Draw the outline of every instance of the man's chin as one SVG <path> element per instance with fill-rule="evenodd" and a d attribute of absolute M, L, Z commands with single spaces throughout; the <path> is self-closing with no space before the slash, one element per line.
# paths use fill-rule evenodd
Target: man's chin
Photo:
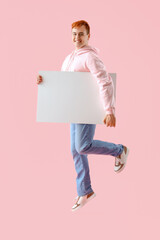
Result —
<path fill-rule="evenodd" d="M 84 46 L 86 45 L 80 44 L 75 44 L 75 47 L 78 49 L 83 47 Z"/>
<path fill-rule="evenodd" d="M 79 43 L 74 44 L 78 47 L 83 46 L 81 45 L 83 44 Z"/>

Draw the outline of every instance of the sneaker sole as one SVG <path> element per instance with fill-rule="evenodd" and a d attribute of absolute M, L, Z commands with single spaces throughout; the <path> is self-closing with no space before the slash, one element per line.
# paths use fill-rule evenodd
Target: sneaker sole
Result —
<path fill-rule="evenodd" d="M 84 206 L 85 204 L 86 206 L 86 202 L 87 203 L 96 196 L 95 192 L 91 197 L 90 196 L 84 204 L 82 204 L 76 208 L 75 209 L 71 209 L 71 211 L 75 211 Z"/>
<path fill-rule="evenodd" d="M 116 173 L 119 173 L 125 168 L 127 160 L 129 153 L 130 149 L 128 148 L 127 147 L 126 159 L 125 163 L 122 167 L 122 168 L 119 169 L 121 170 L 115 170 Z"/>

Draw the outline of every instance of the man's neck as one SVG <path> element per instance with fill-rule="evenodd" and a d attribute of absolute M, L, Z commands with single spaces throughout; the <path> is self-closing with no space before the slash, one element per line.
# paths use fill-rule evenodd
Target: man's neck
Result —
<path fill-rule="evenodd" d="M 89 45 L 85 45 L 79 48 L 75 48 L 75 51 L 77 51 L 82 48 L 87 46 Z"/>

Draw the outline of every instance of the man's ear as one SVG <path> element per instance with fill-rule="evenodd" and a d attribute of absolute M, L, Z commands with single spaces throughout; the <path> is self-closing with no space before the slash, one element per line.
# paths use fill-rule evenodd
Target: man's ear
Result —
<path fill-rule="evenodd" d="M 88 41 L 90 38 L 90 32 L 88 35 Z"/>

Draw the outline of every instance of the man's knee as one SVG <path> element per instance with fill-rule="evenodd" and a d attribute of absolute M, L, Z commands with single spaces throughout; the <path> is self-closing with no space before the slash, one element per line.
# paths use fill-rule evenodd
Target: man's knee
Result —
<path fill-rule="evenodd" d="M 80 154 L 86 154 L 90 148 L 91 146 L 91 144 L 86 144 L 88 145 L 77 145 L 76 147 L 76 151 Z"/>

